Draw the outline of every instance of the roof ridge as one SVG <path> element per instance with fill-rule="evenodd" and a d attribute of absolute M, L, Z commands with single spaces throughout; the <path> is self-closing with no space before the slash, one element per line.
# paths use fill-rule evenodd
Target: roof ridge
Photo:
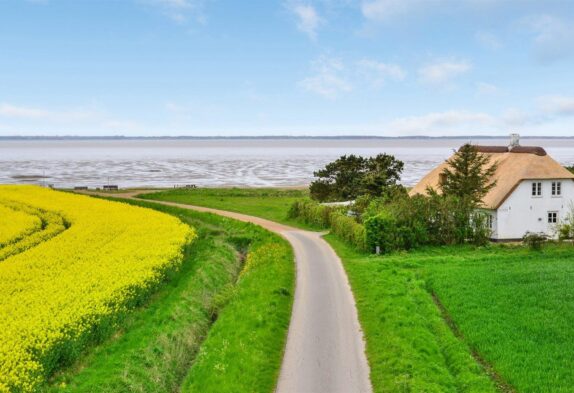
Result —
<path fill-rule="evenodd" d="M 540 156 L 545 156 L 548 154 L 544 148 L 537 146 L 515 146 L 511 147 L 507 146 L 489 145 L 473 145 L 479 153 L 509 153 L 530 154 L 534 154 Z"/>

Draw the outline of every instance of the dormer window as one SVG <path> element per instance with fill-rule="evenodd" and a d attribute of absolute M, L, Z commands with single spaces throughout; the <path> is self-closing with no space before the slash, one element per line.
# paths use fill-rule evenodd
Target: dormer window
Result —
<path fill-rule="evenodd" d="M 447 180 L 447 175 L 443 173 L 440 173 L 439 176 L 439 185 L 441 185 L 441 186 L 445 184 Z"/>
<path fill-rule="evenodd" d="M 552 182 L 552 196 L 561 196 L 561 182 Z"/>
<path fill-rule="evenodd" d="M 542 196 L 542 183 L 540 182 L 533 182 L 532 185 L 532 194 L 530 194 L 534 197 L 538 197 Z"/>

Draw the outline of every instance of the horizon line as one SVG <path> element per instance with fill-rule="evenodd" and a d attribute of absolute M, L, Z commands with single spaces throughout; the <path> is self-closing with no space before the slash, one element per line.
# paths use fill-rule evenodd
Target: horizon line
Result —
<path fill-rule="evenodd" d="M 23 135 L 14 135 L 0 136 L 0 140 L 147 140 L 175 140 L 173 139 L 182 140 L 186 139 L 193 140 L 253 140 L 260 139 L 264 140 L 299 139 L 400 139 L 465 139 L 469 138 L 476 139 L 507 139 L 511 136 L 491 135 L 482 135 L 463 134 L 459 135 L 428 136 L 424 135 L 393 136 L 369 135 L 300 135 L 296 136 L 290 135 L 266 135 L 252 136 L 248 135 L 228 136 L 223 135 L 211 136 L 178 135 L 174 136 L 142 136 L 108 135 L 103 136 L 91 135 L 33 135 L 29 136 Z M 520 136 L 521 139 L 574 139 L 574 136 L 561 136 L 557 135 L 549 136 L 544 136 L 534 135 L 532 136 Z"/>

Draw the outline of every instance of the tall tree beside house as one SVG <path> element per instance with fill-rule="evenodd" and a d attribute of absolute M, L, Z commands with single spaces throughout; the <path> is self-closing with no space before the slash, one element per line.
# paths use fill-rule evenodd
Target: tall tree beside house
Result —
<path fill-rule="evenodd" d="M 482 200 L 491 189 L 496 186 L 496 181 L 492 180 L 498 166 L 497 162 L 491 162 L 489 156 L 479 152 L 476 147 L 470 144 L 465 144 L 447 161 L 448 165 L 442 172 L 440 186 L 443 195 L 449 197 L 455 197 L 475 208 L 481 206 Z"/>
<path fill-rule="evenodd" d="M 385 154 L 380 154 L 375 157 L 366 158 L 353 155 L 344 155 L 335 161 L 328 164 L 322 169 L 313 173 L 317 180 L 313 181 L 310 186 L 311 197 L 319 201 L 334 201 L 351 200 L 363 195 L 375 197 L 382 196 L 400 186 L 399 183 L 404 164 L 393 156 Z"/>
<path fill-rule="evenodd" d="M 490 230 L 487 226 L 487 221 L 485 216 L 476 210 L 482 206 L 482 200 L 491 189 L 497 185 L 493 177 L 498 167 L 497 162 L 492 162 L 489 156 L 479 152 L 477 148 L 470 144 L 464 144 L 447 162 L 447 167 L 441 172 L 439 186 L 442 192 L 442 196 L 452 206 L 457 206 L 451 212 L 453 222 L 455 230 L 454 235 L 456 243 L 463 243 L 470 240 L 478 244 L 486 243 L 490 235 Z"/>

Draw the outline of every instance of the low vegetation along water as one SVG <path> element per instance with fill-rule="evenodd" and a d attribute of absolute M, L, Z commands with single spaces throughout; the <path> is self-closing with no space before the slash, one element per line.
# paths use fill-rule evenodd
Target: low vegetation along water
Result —
<path fill-rule="evenodd" d="M 433 247 L 415 251 L 379 256 L 359 252 L 333 234 L 326 237 L 342 259 L 352 286 L 367 344 L 367 352 L 374 390 L 378 392 L 495 392 L 570 392 L 574 383 L 574 373 L 569 355 L 574 352 L 574 299 L 571 295 L 571 283 L 574 279 L 574 248 L 570 243 L 549 245 L 541 251 L 534 251 L 519 245 L 506 245 Z M 170 191 L 146 197 L 221 208 L 233 206 L 235 210 L 296 225 L 288 216 L 286 207 L 294 196 L 288 193 L 248 190 L 220 190 L 198 191 Z"/>

